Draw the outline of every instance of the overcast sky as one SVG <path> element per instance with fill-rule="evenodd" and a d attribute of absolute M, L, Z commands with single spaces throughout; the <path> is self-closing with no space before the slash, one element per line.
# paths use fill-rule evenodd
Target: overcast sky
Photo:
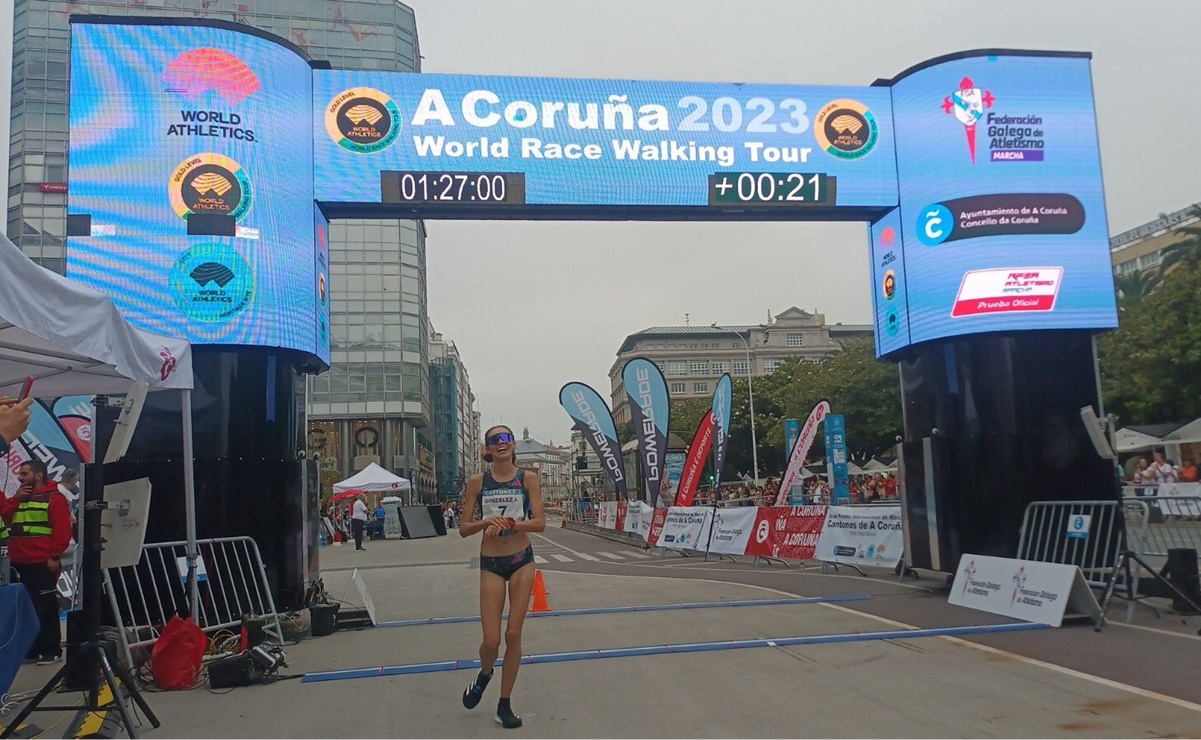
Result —
<path fill-rule="evenodd" d="M 1092 51 L 1110 230 L 1114 234 L 1201 199 L 1201 150 L 1192 143 L 1194 123 L 1201 120 L 1201 101 L 1189 83 L 1196 68 L 1196 30 L 1201 27 L 1201 4 L 1195 1 L 1120 3 L 1007 0 L 1001 3 L 871 0 L 852 3 L 650 0 L 612 2 L 405 0 L 415 8 L 425 72 L 677 80 L 863 85 L 945 52 L 987 47 Z M 830 322 L 867 323 L 871 316 L 865 226 L 859 223 L 753 224 L 470 222 L 428 222 L 429 311 L 437 329 L 456 342 L 465 360 L 485 424 L 503 422 L 545 441 L 567 439 L 571 423 L 556 401 L 559 387 L 572 379 L 588 382 L 608 398 L 608 374 L 624 336 L 649 326 L 683 324 L 686 312 L 697 325 L 755 323 L 792 305 L 823 312 Z M 581 273 L 604 274 L 638 255 L 644 277 L 615 284 L 597 320 L 582 310 L 584 298 L 564 276 Z"/>

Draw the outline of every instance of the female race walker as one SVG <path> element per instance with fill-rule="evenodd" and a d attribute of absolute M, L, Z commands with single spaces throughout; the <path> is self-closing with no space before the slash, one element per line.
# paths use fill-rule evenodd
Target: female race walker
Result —
<path fill-rule="evenodd" d="M 528 610 L 535 575 L 533 550 L 527 533 L 545 531 L 545 518 L 538 475 L 525 476 L 525 471 L 515 466 L 515 437 L 508 427 L 498 426 L 487 430 L 484 460 L 491 465 L 489 471 L 468 480 L 465 493 L 465 521 L 460 523 L 459 533 L 464 538 L 483 532 L 480 562 L 480 596 L 483 639 L 480 649 L 481 671 L 463 693 L 463 705 L 470 710 L 478 705 L 492 677 L 501 639 L 501 619 L 508 589 L 509 615 L 505 636 L 506 651 L 502 671 L 500 696 L 495 719 L 508 729 L 521 727 L 523 721 L 511 709 L 510 700 L 520 666 L 522 626 Z"/>

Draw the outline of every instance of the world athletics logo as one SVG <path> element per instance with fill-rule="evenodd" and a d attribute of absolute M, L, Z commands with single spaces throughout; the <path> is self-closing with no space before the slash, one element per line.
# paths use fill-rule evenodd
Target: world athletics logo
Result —
<path fill-rule="evenodd" d="M 333 141 L 343 148 L 361 154 L 376 153 L 389 147 L 398 138 L 402 125 L 400 111 L 393 100 L 386 94 L 373 88 L 360 87 L 349 89 L 335 96 L 327 107 L 325 115 L 326 130 Z"/>
<path fill-rule="evenodd" d="M 169 197 L 175 212 L 183 219 L 194 213 L 232 216 L 236 220 L 241 220 L 249 211 L 252 201 L 251 183 L 245 171 L 238 162 L 227 156 L 215 153 L 201 153 L 189 157 L 176 167 L 169 181 Z"/>
<path fill-rule="evenodd" d="M 162 74 L 167 91 L 179 94 L 189 100 L 196 100 L 209 90 L 216 91 L 228 104 L 237 105 L 260 89 L 261 83 L 253 71 L 238 57 L 223 50 L 212 48 L 200 48 L 187 51 L 171 61 Z"/>
<path fill-rule="evenodd" d="M 874 116 L 867 107 L 857 101 L 849 99 L 840 99 L 827 104 L 818 113 L 814 120 L 814 135 L 819 146 L 830 155 L 840 159 L 853 160 L 867 156 L 875 147 L 879 138 L 878 124 Z"/>
<path fill-rule="evenodd" d="M 204 243 L 187 250 L 176 262 L 169 278 L 171 291 L 180 310 L 189 318 L 206 323 L 215 323 L 232 319 L 252 303 L 255 290 L 254 274 L 249 264 L 231 247 L 216 243 Z"/>

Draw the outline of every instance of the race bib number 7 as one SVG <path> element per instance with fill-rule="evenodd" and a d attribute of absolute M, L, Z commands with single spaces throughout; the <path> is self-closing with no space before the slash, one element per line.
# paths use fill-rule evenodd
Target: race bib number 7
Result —
<path fill-rule="evenodd" d="M 488 492 L 484 495 L 482 507 L 484 518 L 495 517 L 507 517 L 516 521 L 525 519 L 524 496 L 521 492 L 510 493 L 506 492 L 496 493 Z"/>

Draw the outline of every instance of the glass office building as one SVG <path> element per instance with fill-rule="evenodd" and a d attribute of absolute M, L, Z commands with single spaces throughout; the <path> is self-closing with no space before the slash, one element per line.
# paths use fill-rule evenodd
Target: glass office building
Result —
<path fill-rule="evenodd" d="M 30 258 L 60 273 L 65 267 L 70 15 L 77 14 L 128 16 L 162 16 L 231 21 L 253 26 L 283 37 L 335 68 L 420 72 L 420 53 L 413 9 L 393 0 L 17 0 L 11 6 L 14 21 L 8 203 L 6 233 Z M 427 322 L 425 232 L 421 221 L 335 221 L 330 228 L 332 368 L 309 382 L 310 453 L 318 456 L 328 476 L 349 475 L 371 461 L 418 481 L 418 491 L 433 493 L 432 464 L 422 473 L 420 448 L 433 446 L 426 439 L 432 420 L 425 328 Z"/>

